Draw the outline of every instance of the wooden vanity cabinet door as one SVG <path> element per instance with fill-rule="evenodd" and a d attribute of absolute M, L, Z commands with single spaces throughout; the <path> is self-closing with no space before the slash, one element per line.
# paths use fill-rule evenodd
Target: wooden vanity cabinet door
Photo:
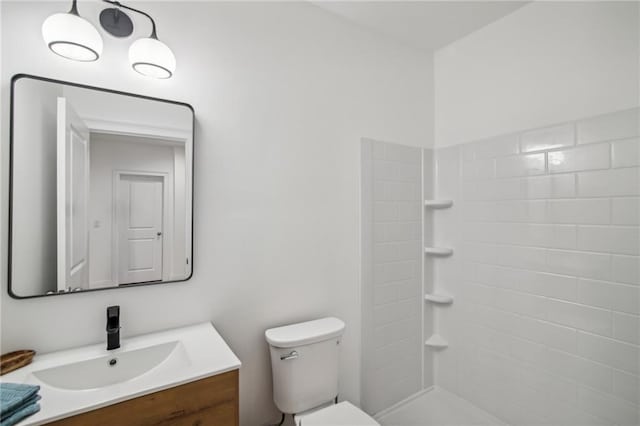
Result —
<path fill-rule="evenodd" d="M 112 405 L 50 423 L 56 426 L 152 426 L 157 425 L 170 426 L 239 426 L 239 402 L 238 369 L 228 372 Z"/>

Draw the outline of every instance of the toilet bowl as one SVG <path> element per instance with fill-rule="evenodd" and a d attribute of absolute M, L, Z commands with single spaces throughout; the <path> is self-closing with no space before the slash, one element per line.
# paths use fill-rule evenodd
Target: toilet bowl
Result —
<path fill-rule="evenodd" d="M 345 401 L 335 404 L 330 403 L 338 398 L 338 367 L 339 347 L 345 326 L 344 322 L 334 317 L 329 317 L 270 329 L 265 332 L 266 339 L 269 344 L 272 368 L 274 401 L 281 413 L 293 414 L 296 426 L 380 426 L 375 420 L 354 405 Z"/>

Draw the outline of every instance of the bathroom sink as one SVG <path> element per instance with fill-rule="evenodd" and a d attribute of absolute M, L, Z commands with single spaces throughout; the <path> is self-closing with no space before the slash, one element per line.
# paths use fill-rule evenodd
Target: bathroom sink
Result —
<path fill-rule="evenodd" d="M 0 377 L 0 382 L 25 383 L 40 386 L 40 411 L 21 422 L 21 426 L 39 426 L 64 418 L 160 391 L 239 368 L 241 363 L 210 322 L 120 339 L 120 348 L 107 351 L 105 342 L 54 352 L 36 355 L 31 364 Z"/>
<path fill-rule="evenodd" d="M 184 355 L 184 351 L 177 350 L 180 342 L 174 341 L 135 350 L 122 351 L 98 358 L 66 364 L 33 372 L 34 376 L 42 382 L 56 388 L 70 390 L 82 390 L 93 389 L 127 381 L 143 375 L 162 363 L 170 357 L 179 357 L 183 363 L 188 363 L 188 359 Z"/>

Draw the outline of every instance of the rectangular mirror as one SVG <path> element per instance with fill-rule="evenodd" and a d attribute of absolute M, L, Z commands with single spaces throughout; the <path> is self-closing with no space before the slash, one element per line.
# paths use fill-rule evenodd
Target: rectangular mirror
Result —
<path fill-rule="evenodd" d="M 188 280 L 192 272 L 193 109 L 187 104 L 135 95 L 32 76 L 18 75 L 12 79 L 11 106 L 11 144 L 9 238 L 9 292 L 13 297 L 22 298 Z"/>

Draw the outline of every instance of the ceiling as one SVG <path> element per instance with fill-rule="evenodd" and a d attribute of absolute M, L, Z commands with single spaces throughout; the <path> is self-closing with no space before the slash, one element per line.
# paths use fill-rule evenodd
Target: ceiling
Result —
<path fill-rule="evenodd" d="M 361 26 L 385 35 L 405 44 L 424 50 L 438 49 L 508 14 L 525 5 L 528 1 L 414 1 L 389 0 L 385 1 L 311 1 L 317 6 Z"/>

